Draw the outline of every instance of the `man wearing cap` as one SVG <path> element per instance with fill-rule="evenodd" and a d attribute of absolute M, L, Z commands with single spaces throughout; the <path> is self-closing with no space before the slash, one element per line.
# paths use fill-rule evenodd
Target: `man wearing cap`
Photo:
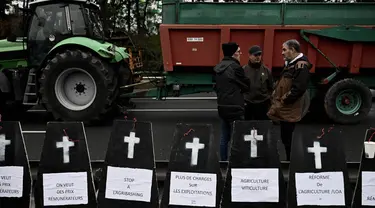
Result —
<path fill-rule="evenodd" d="M 245 105 L 245 120 L 268 120 L 267 112 L 268 112 L 270 105 L 270 98 L 273 91 L 273 80 L 271 72 L 262 62 L 262 51 L 260 47 L 254 44 L 249 50 L 249 62 L 243 67 L 245 75 L 249 78 L 250 82 L 250 92 L 244 93 Z"/>
<path fill-rule="evenodd" d="M 231 129 L 232 125 L 235 120 L 244 120 L 244 114 L 245 114 L 243 93 L 249 91 L 249 79 L 245 75 L 240 63 L 240 57 L 241 53 L 239 45 L 233 42 L 231 42 L 222 44 L 222 49 L 224 57 L 219 64 L 214 67 L 216 85 L 215 83 L 215 90 L 217 95 L 218 113 L 222 121 L 222 135 L 220 148 L 221 148 L 221 160 L 227 160 L 228 144 L 231 137 Z"/>

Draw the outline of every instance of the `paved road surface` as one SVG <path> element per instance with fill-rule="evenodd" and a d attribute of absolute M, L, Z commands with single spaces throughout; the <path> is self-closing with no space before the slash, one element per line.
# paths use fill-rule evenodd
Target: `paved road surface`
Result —
<path fill-rule="evenodd" d="M 173 139 L 173 135 L 175 124 L 179 122 L 212 124 L 214 128 L 214 133 L 215 137 L 220 137 L 220 121 L 217 115 L 216 109 L 216 100 L 212 99 L 208 100 L 176 100 L 158 101 L 151 99 L 136 99 L 137 108 L 129 113 L 130 117 L 135 117 L 140 121 L 149 121 L 153 123 L 154 137 L 154 144 L 156 160 L 169 160 L 170 146 Z M 348 161 L 358 161 L 360 157 L 361 144 L 366 129 L 375 123 L 375 112 L 373 109 L 370 116 L 363 124 L 351 126 L 346 126 L 344 130 L 346 137 L 342 139 L 346 148 L 347 158 Z M 90 154 L 92 160 L 103 160 L 105 156 L 107 144 L 110 136 L 111 128 L 111 121 L 107 125 L 98 127 L 86 127 L 87 136 Z M 28 112 L 21 122 L 23 130 L 31 131 L 32 130 L 45 130 L 45 124 L 49 121 L 50 117 L 45 112 L 37 111 Z M 30 160 L 39 160 L 44 138 L 44 134 L 24 134 L 26 146 Z M 305 122 L 296 127 L 304 131 L 313 131 L 320 135 L 322 126 L 328 128 L 330 124 L 322 117 L 317 118 L 307 118 Z M 284 158 L 283 146 L 279 143 L 281 157 Z M 276 130 L 275 137 L 279 137 L 278 126 L 275 126 Z M 199 95 L 200 96 L 207 96 L 207 94 Z M 118 118 L 122 119 L 122 115 Z"/>
<path fill-rule="evenodd" d="M 197 100 L 178 100 L 156 101 L 152 99 L 140 99 L 134 100 L 137 105 L 136 109 L 129 112 L 130 117 L 135 117 L 140 121 L 150 121 L 153 125 L 156 160 L 168 160 L 175 124 L 179 122 L 212 124 L 214 128 L 214 133 L 215 137 L 220 137 L 220 121 L 217 115 L 216 108 L 216 99 L 202 100 L 202 96 L 206 96 L 208 94 L 198 95 Z M 361 146 L 366 128 L 370 127 L 375 124 L 375 110 L 373 109 L 368 119 L 361 124 L 352 126 L 345 126 L 343 130 L 346 137 L 341 139 L 346 148 L 347 160 L 351 162 L 359 161 L 360 157 Z M 105 156 L 107 144 L 110 136 L 111 128 L 111 121 L 107 125 L 96 127 L 86 127 L 90 156 L 92 160 L 103 160 Z M 41 131 L 45 130 L 46 123 L 52 118 L 47 114 L 38 108 L 32 110 L 26 114 L 21 121 L 22 127 L 24 131 Z M 39 160 L 44 138 L 44 134 L 24 134 L 26 146 L 30 160 Z M 320 135 L 322 127 L 329 127 L 330 125 L 326 118 L 322 117 L 314 118 L 311 114 L 304 122 L 296 127 L 303 131 L 313 131 Z M 284 160 L 284 154 L 283 147 L 278 140 L 281 157 Z M 276 132 L 275 138 L 279 137 L 278 126 L 275 126 Z M 340 128 L 339 125 L 334 128 Z M 30 208 L 34 208 L 33 204 Z M 117 117 L 122 119 L 122 116 Z"/>

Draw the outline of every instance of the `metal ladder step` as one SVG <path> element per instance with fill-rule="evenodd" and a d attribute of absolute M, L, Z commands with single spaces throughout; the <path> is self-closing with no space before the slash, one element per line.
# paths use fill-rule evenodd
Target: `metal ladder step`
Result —
<path fill-rule="evenodd" d="M 29 70 L 28 79 L 24 95 L 23 100 L 23 105 L 37 105 L 39 101 L 36 90 L 36 76 L 35 69 L 33 68 Z"/>

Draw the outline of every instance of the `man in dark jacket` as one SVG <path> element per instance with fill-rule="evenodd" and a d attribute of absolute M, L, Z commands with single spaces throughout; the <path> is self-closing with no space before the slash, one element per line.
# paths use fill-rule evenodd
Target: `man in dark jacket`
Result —
<path fill-rule="evenodd" d="M 288 40 L 283 44 L 282 53 L 286 62 L 285 67 L 281 74 L 281 76 L 272 95 L 272 105 L 268 113 L 269 118 L 273 120 L 280 121 L 281 138 L 286 151 L 287 160 L 290 160 L 290 156 L 293 133 L 295 128 L 295 124 L 302 119 L 304 108 L 304 101 L 309 98 L 308 91 L 307 91 L 309 80 L 309 71 L 312 66 L 307 57 L 303 55 L 300 50 L 300 45 L 297 40 Z"/>
<path fill-rule="evenodd" d="M 228 142 L 230 141 L 231 133 L 231 129 L 232 125 L 235 120 L 244 120 L 244 102 L 243 93 L 249 91 L 249 79 L 245 75 L 243 70 L 240 64 L 240 57 L 241 53 L 240 48 L 236 43 L 230 42 L 222 45 L 224 57 L 220 63 L 214 67 L 216 84 L 215 89 L 217 96 L 218 112 L 222 122 L 221 154 L 221 160 L 227 160 Z"/>
<path fill-rule="evenodd" d="M 269 109 L 270 105 L 270 97 L 273 91 L 273 78 L 271 72 L 262 62 L 262 51 L 259 46 L 255 45 L 249 49 L 249 61 L 247 65 L 243 66 L 245 74 L 250 80 L 250 91 L 244 94 L 245 104 L 245 120 L 268 120 L 267 113 Z"/>

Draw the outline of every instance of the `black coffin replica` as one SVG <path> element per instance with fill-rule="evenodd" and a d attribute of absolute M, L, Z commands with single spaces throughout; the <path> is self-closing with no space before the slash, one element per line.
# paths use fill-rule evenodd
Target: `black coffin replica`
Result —
<path fill-rule="evenodd" d="M 88 152 L 87 141 L 84 127 L 82 122 L 48 122 L 47 128 L 39 166 L 35 188 L 35 200 L 36 208 L 47 207 L 54 207 L 96 208 L 97 204 L 92 176 L 92 170 Z"/>
<path fill-rule="evenodd" d="M 366 132 L 363 146 L 361 163 L 360 168 L 358 173 L 358 177 L 354 195 L 352 207 L 354 208 L 361 207 L 375 207 L 375 129 L 368 129 Z"/>
<path fill-rule="evenodd" d="M 148 122 L 139 122 L 115 120 L 107 151 L 105 165 L 102 172 L 102 176 L 100 181 L 98 199 L 99 208 L 118 208 L 122 207 L 157 208 L 159 205 L 159 200 L 156 176 L 156 167 L 154 158 L 153 139 L 152 124 Z"/>
<path fill-rule="evenodd" d="M 327 128 L 319 129 L 312 131 L 303 132 L 299 129 L 296 129 L 292 144 L 291 161 L 289 173 L 288 198 L 288 208 L 294 208 L 298 206 L 309 207 L 319 207 L 319 208 L 335 206 L 336 207 L 346 207 L 350 206 L 352 193 L 349 181 L 348 173 L 344 151 L 343 140 L 346 136 L 341 132 L 344 132 L 342 128 L 332 126 Z"/>
<path fill-rule="evenodd" d="M 19 208 L 30 208 L 31 179 L 31 175 L 28 158 L 21 129 L 19 122 L 0 122 L 0 207 Z"/>
<path fill-rule="evenodd" d="M 212 125 L 199 125 L 177 124 L 174 136 L 173 146 L 171 151 L 168 170 L 164 184 L 164 191 L 161 203 L 162 208 L 171 207 L 175 208 L 182 207 L 219 207 L 223 184 L 219 160 L 219 146 L 220 142 L 214 139 Z"/>
<path fill-rule="evenodd" d="M 222 208 L 251 208 L 249 207 L 257 208 L 270 207 L 274 208 L 279 207 L 285 207 L 286 197 L 286 186 L 281 169 L 279 157 L 277 149 L 277 138 L 272 138 L 272 121 L 235 121 L 232 139 L 231 152 L 222 202 Z"/>

